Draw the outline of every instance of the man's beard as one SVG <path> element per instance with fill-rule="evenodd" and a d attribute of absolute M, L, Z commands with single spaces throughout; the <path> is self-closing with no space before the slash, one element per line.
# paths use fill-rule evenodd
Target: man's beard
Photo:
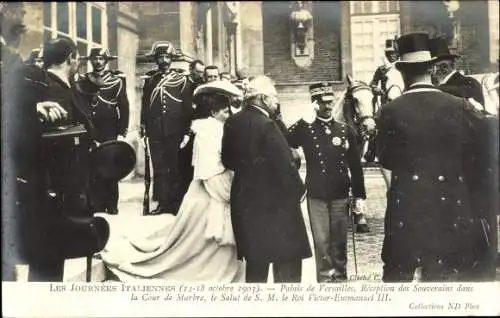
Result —
<path fill-rule="evenodd" d="M 170 63 L 164 62 L 159 64 L 158 63 L 158 68 L 161 70 L 168 70 L 168 69 L 170 65 Z"/>

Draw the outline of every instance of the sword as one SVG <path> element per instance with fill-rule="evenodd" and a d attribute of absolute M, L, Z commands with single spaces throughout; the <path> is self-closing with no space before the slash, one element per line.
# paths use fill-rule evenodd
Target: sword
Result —
<path fill-rule="evenodd" d="M 351 218 L 352 232 L 353 252 L 355 269 L 355 273 L 356 275 L 358 274 L 357 265 L 356 248 L 355 239 L 355 228 L 354 211 L 353 207 L 354 203 L 354 198 L 352 197 L 350 197 L 349 207 L 349 211 Z"/>
<path fill-rule="evenodd" d="M 149 195 L 151 182 L 150 163 L 150 159 L 148 143 L 148 139 L 146 136 L 144 139 L 145 165 L 145 174 L 144 178 L 145 184 L 145 190 L 143 202 L 143 215 L 148 215 L 150 211 L 150 197 Z"/>

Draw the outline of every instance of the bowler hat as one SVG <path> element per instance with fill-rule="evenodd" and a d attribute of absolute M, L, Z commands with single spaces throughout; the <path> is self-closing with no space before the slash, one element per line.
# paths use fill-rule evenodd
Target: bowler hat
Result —
<path fill-rule="evenodd" d="M 407 64 L 417 64 L 430 63 L 435 61 L 437 59 L 432 58 L 429 46 L 429 35 L 424 32 L 416 32 L 403 35 L 396 39 L 397 48 L 400 59 L 394 63 L 397 69 L 398 65 Z"/>
<path fill-rule="evenodd" d="M 432 57 L 434 57 L 438 60 L 459 58 L 460 56 L 461 55 L 454 54 L 449 51 L 448 43 L 447 42 L 445 38 L 440 37 L 438 38 L 430 39 L 429 42 L 430 49 Z"/>
<path fill-rule="evenodd" d="M 129 174 L 133 169 L 136 163 L 136 154 L 133 148 L 127 143 L 123 141 L 111 140 L 102 143 L 91 151 L 89 155 L 90 172 L 95 176 L 105 179 L 119 181 Z"/>
<path fill-rule="evenodd" d="M 112 56 L 108 48 L 92 48 L 88 56 L 82 58 L 82 59 L 87 60 L 89 60 L 98 56 L 104 57 L 107 60 L 114 60 L 118 58 L 117 56 Z"/>
<path fill-rule="evenodd" d="M 328 82 L 319 82 L 321 83 L 316 83 L 309 86 L 309 91 L 311 96 L 311 100 L 314 101 L 315 100 L 330 101 L 334 100 L 334 95 L 333 84 Z"/>
<path fill-rule="evenodd" d="M 385 51 L 387 52 L 392 51 L 396 51 L 396 41 L 393 39 L 387 39 L 385 42 Z"/>
<path fill-rule="evenodd" d="M 151 57 L 155 57 L 161 54 L 165 54 L 171 57 L 175 55 L 175 49 L 173 45 L 170 41 L 156 41 L 152 46 L 151 51 L 145 56 Z"/>

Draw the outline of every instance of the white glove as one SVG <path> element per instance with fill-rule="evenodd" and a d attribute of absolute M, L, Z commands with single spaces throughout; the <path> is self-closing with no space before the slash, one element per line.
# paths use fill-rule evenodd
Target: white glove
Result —
<path fill-rule="evenodd" d="M 184 136 L 183 140 L 180 145 L 180 149 L 182 149 L 186 146 L 190 139 L 190 136 L 188 135 L 184 135 Z"/>
<path fill-rule="evenodd" d="M 364 199 L 357 198 L 355 201 L 355 205 L 354 210 L 353 208 L 354 213 L 359 214 L 365 214 L 366 212 L 366 203 Z"/>
<path fill-rule="evenodd" d="M 319 108 L 317 101 L 313 101 L 309 106 L 304 109 L 304 112 L 301 118 L 306 122 L 310 124 L 316 119 L 316 112 Z"/>
<path fill-rule="evenodd" d="M 55 121 L 67 118 L 68 112 L 62 107 L 61 107 L 59 103 L 50 101 L 44 101 L 36 104 L 37 113 L 41 121 L 55 122 Z"/>

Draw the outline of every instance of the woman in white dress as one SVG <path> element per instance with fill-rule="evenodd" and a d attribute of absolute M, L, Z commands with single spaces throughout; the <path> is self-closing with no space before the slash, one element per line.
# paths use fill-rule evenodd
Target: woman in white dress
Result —
<path fill-rule="evenodd" d="M 146 234 L 139 234 L 131 227 L 120 226 L 124 220 L 120 220 L 121 215 L 101 215 L 109 221 L 111 228 L 110 239 L 101 256 L 107 268 L 121 281 L 129 281 L 139 279 L 159 279 L 168 281 L 187 282 L 244 282 L 244 264 L 237 260 L 235 242 L 230 218 L 229 197 L 232 179 L 232 171 L 225 169 L 221 162 L 220 155 L 224 120 L 228 117 L 231 98 L 241 94 L 237 87 L 228 82 L 218 81 L 202 85 L 195 90 L 195 98 L 202 101 L 197 111 L 206 114 L 193 122 L 192 129 L 195 133 L 193 152 L 194 177 L 184 198 L 177 216 L 165 215 L 139 217 L 132 221 L 135 229 L 152 229 Z"/>

